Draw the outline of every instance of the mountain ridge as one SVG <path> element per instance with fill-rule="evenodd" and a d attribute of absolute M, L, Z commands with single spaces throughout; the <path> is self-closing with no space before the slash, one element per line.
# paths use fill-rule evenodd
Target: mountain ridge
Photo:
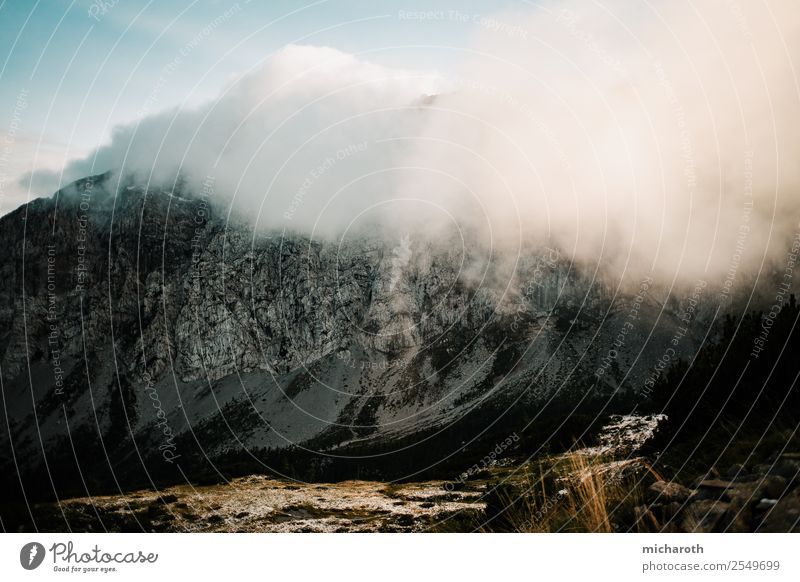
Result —
<path fill-rule="evenodd" d="M 246 222 L 230 220 L 203 195 L 120 182 L 118 188 L 109 173 L 76 181 L 48 199 L 38 199 L 0 219 L 0 241 L 10 252 L 0 283 L 0 359 L 4 380 L 7 449 L 16 456 L 1 463 L 26 475 L 48 473 L 48 457 L 74 464 L 76 438 L 112 476 L 179 464 L 186 475 L 196 471 L 195 462 L 212 464 L 233 454 L 248 456 L 254 451 L 310 449 L 325 457 L 368 445 L 391 451 L 394 445 L 437 433 L 470 414 L 506 431 L 505 411 L 518 408 L 530 422 L 591 399 L 604 409 L 610 402 L 643 400 L 642 387 L 682 323 L 688 300 L 645 278 L 636 289 L 623 292 L 597 278 L 595 270 L 569 262 L 555 248 L 530 246 L 511 262 L 477 246 L 454 247 L 449 240 L 405 234 L 394 240 L 366 235 L 338 241 L 316 240 L 296 234 L 257 232 Z M 706 332 L 696 323 L 676 350 L 676 358 L 690 355 Z M 696 321 L 711 320 L 713 302 L 702 296 Z M 464 440 L 480 439 L 485 429 L 464 434 Z"/>

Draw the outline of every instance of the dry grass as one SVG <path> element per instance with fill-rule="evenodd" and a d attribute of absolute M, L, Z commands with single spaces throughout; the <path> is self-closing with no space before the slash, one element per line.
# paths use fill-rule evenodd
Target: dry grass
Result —
<path fill-rule="evenodd" d="M 501 516 L 490 526 L 495 530 L 526 532 L 612 532 L 632 528 L 636 521 L 634 507 L 642 503 L 643 479 L 648 482 L 660 478 L 643 459 L 612 461 L 578 452 L 574 452 L 541 462 L 531 468 L 514 485 L 497 486 L 495 504 L 502 509 Z"/>
<path fill-rule="evenodd" d="M 609 499 L 620 499 L 624 496 L 620 490 L 620 480 L 607 480 L 605 471 L 598 467 L 594 459 L 591 460 L 584 455 L 578 454 L 567 455 L 567 462 L 570 469 L 570 477 L 573 482 L 569 490 L 572 494 L 567 496 L 569 511 L 574 516 L 582 531 L 608 533 L 613 531 L 612 523 L 609 517 Z"/>

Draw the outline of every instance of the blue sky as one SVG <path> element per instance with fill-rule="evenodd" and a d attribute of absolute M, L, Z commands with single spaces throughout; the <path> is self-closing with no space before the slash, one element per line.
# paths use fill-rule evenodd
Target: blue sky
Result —
<path fill-rule="evenodd" d="M 479 83 L 449 95 L 458 110 L 470 115 L 471 123 L 431 123 L 423 135 L 443 135 L 506 167 L 504 174 L 531 205 L 525 216 L 544 216 L 562 229 L 565 247 L 580 237 L 589 258 L 606 231 L 603 221 L 571 222 L 579 215 L 618 217 L 626 244 L 636 236 L 656 249 L 670 247 L 648 238 L 649 233 L 685 232 L 689 216 L 696 217 L 691 248 L 716 248 L 726 265 L 740 225 L 739 191 L 744 187 L 761 195 L 767 224 L 779 217 L 796 225 L 799 139 L 797 65 L 800 43 L 796 0 L 750 2 L 527 0 L 380 0 L 367 2 L 351 0 L 205 0 L 0 0 L 0 216 L 34 197 L 50 195 L 65 176 L 49 174 L 99 147 L 107 154 L 92 171 L 124 166 L 147 171 L 154 157 L 200 175 L 221 153 L 215 150 L 220 126 L 239 139 L 225 153 L 260 142 L 270 117 L 239 135 L 240 112 L 248 101 L 224 100 L 206 134 L 185 161 L 196 112 L 230 83 L 258 66 L 288 44 L 322 46 L 361 56 L 350 60 L 424 72 Z M 498 138 L 488 140 L 483 123 L 517 138 L 548 187 L 534 181 Z M 268 163 L 260 163 L 248 174 L 250 201 L 262 202 Z M 431 159 L 418 153 L 407 158 L 450 168 L 452 176 L 473 168 L 456 156 Z M 476 188 L 493 198 L 502 186 L 495 175 L 475 170 Z M 227 173 L 219 170 L 221 192 L 238 192 L 242 174 L 234 163 Z M 125 132 L 112 141 L 112 129 L 122 126 L 135 129 L 139 168 L 129 158 Z M 326 105 L 307 110 L 304 129 L 311 135 L 315 114 L 330 122 L 339 111 Z M 479 18 L 497 16 L 505 25 L 521 25 L 528 36 L 485 26 Z M 441 184 L 415 184 L 412 191 L 455 200 Z M 140 133 L 137 119 L 176 107 L 184 109 L 180 115 L 161 115 Z M 293 180 L 304 175 L 307 159 L 300 155 L 282 193 L 290 196 Z M 282 77 L 264 75 L 251 93 L 259 98 Z M 296 133 L 276 141 L 277 153 L 261 161 L 276 161 Z M 742 184 L 742 166 L 752 162 L 753 185 Z M 286 53 L 323 54 L 335 51 L 295 47 Z M 629 209 L 642 209 L 642 216 L 627 230 Z M 180 117 L 191 134 L 171 129 L 173 117 Z M 30 188 L 21 178 L 33 172 L 41 181 Z M 725 229 L 729 243 L 706 240 Z M 364 109 L 385 104 L 370 95 Z M 337 82 L 348 70 L 329 67 Z M 414 12 L 433 11 L 429 19 L 414 18 Z M 383 161 L 376 146 L 373 161 L 375 168 Z M 310 78 L 337 86 L 316 72 Z M 649 210 L 664 208 L 665 218 Z M 377 187 L 365 192 L 374 200 Z M 570 193 L 562 188 L 577 181 Z"/>
<path fill-rule="evenodd" d="M 0 140 L 13 132 L 11 147 L 0 162 L 0 214 L 25 201 L 17 183 L 19 175 L 35 168 L 60 167 L 66 159 L 83 156 L 92 148 L 108 140 L 115 125 L 135 120 L 138 114 L 176 106 L 192 106 L 212 98 L 229 79 L 248 70 L 288 43 L 323 45 L 354 53 L 367 52 L 367 59 L 386 65 L 446 72 L 457 54 L 455 49 L 466 46 L 478 27 L 471 17 L 533 3 L 465 0 L 440 0 L 433 6 L 439 11 L 458 10 L 464 20 L 439 15 L 428 21 L 405 17 L 408 13 L 433 10 L 431 3 L 418 0 L 356 2 L 352 0 L 238 2 L 214 0 L 203 1 L 57 0 L 0 0 Z M 180 62 L 165 75 L 163 69 L 178 57 Z"/>

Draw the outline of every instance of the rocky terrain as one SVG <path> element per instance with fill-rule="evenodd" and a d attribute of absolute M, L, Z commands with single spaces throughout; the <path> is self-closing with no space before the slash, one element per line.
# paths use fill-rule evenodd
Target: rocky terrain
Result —
<path fill-rule="evenodd" d="M 588 398 L 635 398 L 679 324 L 687 300 L 646 283 L 623 291 L 545 246 L 524 250 L 513 263 L 448 239 L 434 240 L 409 233 L 397 238 L 361 235 L 336 241 L 310 239 L 296 234 L 255 232 L 242 218 L 231 217 L 213 205 L 208 194 L 148 189 L 107 174 L 78 181 L 50 198 L 35 200 L 0 219 L 0 243 L 8 251 L 0 267 L 0 364 L 3 380 L 2 465 L 16 467 L 48 496 L 66 488 L 75 494 L 97 486 L 177 481 L 198 468 L 214 474 L 221 459 L 250 451 L 272 451 L 294 447 L 333 452 L 435 432 L 477 410 L 487 410 L 489 423 L 513 404 L 529 414 L 543 413 L 545 402 L 580 402 Z M 696 339 L 690 335 L 679 349 L 691 353 Z"/>
<path fill-rule="evenodd" d="M 772 463 L 760 464 L 749 467 L 734 465 L 722 476 L 715 472 L 696 480 L 691 488 L 669 482 L 657 481 L 648 488 L 647 503 L 636 508 L 641 530 L 648 531 L 709 533 L 714 532 L 800 532 L 800 453 L 785 453 L 774 459 Z"/>
<path fill-rule="evenodd" d="M 446 491 L 441 481 L 392 485 L 373 481 L 350 481 L 314 484 L 294 483 L 261 476 L 251 476 L 215 486 L 198 487 L 182 486 L 170 487 L 158 492 L 142 491 L 122 496 L 105 496 L 67 500 L 59 505 L 52 504 L 38 507 L 39 527 L 49 531 L 255 532 L 394 532 L 455 531 L 478 525 L 485 505 L 480 499 L 482 484 L 476 484 L 468 490 Z"/>
<path fill-rule="evenodd" d="M 708 367 L 716 361 L 715 290 L 703 283 L 676 293 L 648 278 L 624 285 L 604 279 L 591 265 L 574 264 L 544 242 L 520 250 L 514 260 L 444 233 L 361 233 L 335 240 L 255 230 L 249 221 L 218 208 L 209 192 L 164 191 L 105 174 L 78 181 L 49 198 L 35 200 L 0 219 L 0 242 L 7 251 L 0 267 L 0 376 L 2 380 L 0 466 L 5 496 L 3 526 L 60 528 L 59 523 L 118 530 L 379 531 L 443 529 L 510 531 L 750 530 L 790 528 L 797 503 L 796 481 L 784 457 L 764 458 L 722 479 L 715 474 L 690 488 L 656 483 L 644 496 L 627 494 L 664 479 L 638 451 L 661 416 L 617 416 L 598 432 L 609 414 L 654 406 L 651 391 L 673 364 L 693 356 L 705 341 Z M 587 483 L 611 483 L 625 510 L 611 518 L 598 508 L 591 522 L 574 522 Z M 547 474 L 544 498 L 527 500 L 522 520 L 504 521 L 507 507 L 528 496 L 535 471 Z M 662 389 L 658 402 L 670 402 L 678 424 L 691 400 L 673 399 Z M 544 522 L 532 516 L 555 503 L 558 508 Z M 514 446 L 501 447 L 502 467 L 491 451 L 504 442 Z M 795 314 L 794 298 L 782 320 Z M 59 506 L 40 503 L 71 498 Z M 574 443 L 592 442 L 575 453 Z"/>
<path fill-rule="evenodd" d="M 800 529 L 800 456 L 786 452 L 769 464 L 731 467 L 723 478 L 714 470 L 688 487 L 663 479 L 640 449 L 663 419 L 659 416 L 617 415 L 598 431 L 593 445 L 524 461 L 509 449 L 508 456 L 492 456 L 447 480 L 391 483 L 359 480 L 308 483 L 256 474 L 213 485 L 180 485 L 113 495 L 81 497 L 34 505 L 36 527 L 43 531 L 176 532 L 533 532 L 791 532 Z"/>
<path fill-rule="evenodd" d="M 521 461 L 507 456 L 494 456 L 449 480 L 393 483 L 348 480 L 334 483 L 307 483 L 257 475 L 234 479 L 227 483 L 208 486 L 183 485 L 164 488 L 158 491 L 144 490 L 126 494 L 74 498 L 57 503 L 39 504 L 35 509 L 38 527 L 47 531 L 129 531 L 304 532 L 410 532 L 528 531 L 531 525 L 520 524 L 508 528 L 493 522 L 493 511 L 505 509 L 501 493 L 512 487 L 526 495 L 533 463 Z M 638 454 L 639 447 L 652 433 L 661 418 L 652 416 L 616 416 L 598 433 L 598 446 L 579 449 L 568 454 L 537 460 L 554 476 L 563 496 L 578 489 L 581 481 L 600 474 L 612 481 L 641 474 L 646 462 Z M 585 456 L 594 460 L 585 470 L 578 471 L 563 462 L 573 455 Z"/>

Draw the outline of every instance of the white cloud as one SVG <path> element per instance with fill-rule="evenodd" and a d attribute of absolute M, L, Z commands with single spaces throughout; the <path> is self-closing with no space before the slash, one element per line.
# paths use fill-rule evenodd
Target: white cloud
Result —
<path fill-rule="evenodd" d="M 576 258 L 640 272 L 654 268 L 665 275 L 712 276 L 725 273 L 746 227 L 744 257 L 757 265 L 770 240 L 781 249 L 797 225 L 800 129 L 798 87 L 791 58 L 800 53 L 798 10 L 792 2 L 768 2 L 768 9 L 732 2 L 658 2 L 632 9 L 628 2 L 614 1 L 599 5 L 569 2 L 529 11 L 497 15 L 464 54 L 460 69 L 445 81 L 431 73 L 387 69 L 330 48 L 289 46 L 269 60 L 260 71 L 232 82 L 215 101 L 197 109 L 165 111 L 115 131 L 111 143 L 67 169 L 69 179 L 114 168 L 160 184 L 172 184 L 178 169 L 196 191 L 210 174 L 221 200 L 265 229 L 289 229 L 336 235 L 376 223 L 406 231 L 409 222 L 431 235 L 437 227 L 455 223 L 482 242 L 514 247 L 520 242 L 550 240 Z"/>

